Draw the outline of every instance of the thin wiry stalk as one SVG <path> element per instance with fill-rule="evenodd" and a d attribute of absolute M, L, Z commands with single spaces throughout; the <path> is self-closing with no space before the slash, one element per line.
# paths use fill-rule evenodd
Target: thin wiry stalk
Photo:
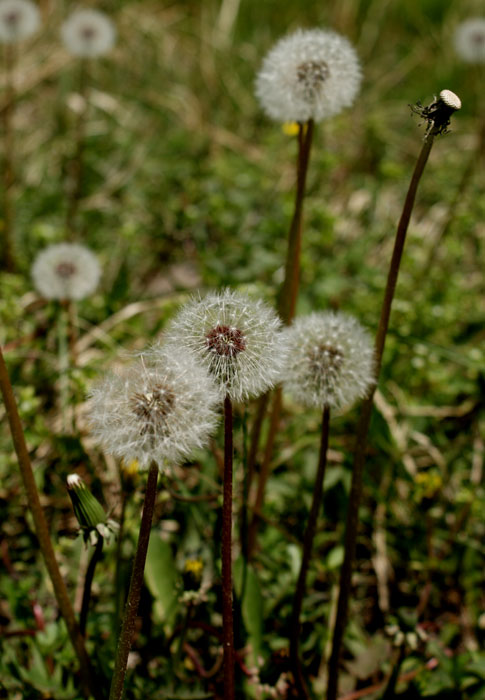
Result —
<path fill-rule="evenodd" d="M 296 686 L 302 700 L 310 696 L 304 678 L 299 651 L 301 628 L 300 618 L 306 587 L 306 580 L 311 558 L 313 544 L 318 516 L 321 506 L 323 494 L 323 485 L 326 471 L 329 431 L 330 408 L 326 405 L 323 410 L 321 430 L 321 439 L 318 468 L 314 486 L 312 504 L 304 536 L 303 552 L 298 581 L 294 597 L 290 633 L 290 660 Z"/>
<path fill-rule="evenodd" d="M 233 599 L 232 586 L 232 489 L 233 467 L 233 416 L 231 399 L 226 395 L 224 402 L 224 466 L 223 489 L 222 534 L 222 593 L 223 615 L 223 658 L 224 680 L 224 700 L 234 700 L 235 694 L 234 661 Z"/>
<path fill-rule="evenodd" d="M 145 565 L 157 490 L 158 468 L 157 464 L 153 460 L 149 469 L 138 541 L 132 572 L 129 591 L 125 607 L 123 621 L 116 652 L 115 665 L 109 696 L 109 700 L 120 700 L 122 696 L 128 658 L 132 643 L 135 624 L 143 582 Z"/>
<path fill-rule="evenodd" d="M 79 231 L 76 231 L 76 220 L 80 202 L 83 194 L 84 159 L 87 109 L 87 65 L 86 60 L 81 60 L 79 70 L 79 94 L 81 98 L 80 111 L 77 116 L 76 120 L 74 137 L 75 149 L 74 155 L 68 166 L 69 177 L 67 209 L 66 216 L 66 230 L 69 235 L 73 236 Z"/>
<path fill-rule="evenodd" d="M 102 556 L 102 552 L 104 540 L 101 536 L 98 536 L 97 542 L 89 563 L 85 578 L 81 609 L 80 614 L 79 623 L 81 634 L 85 637 L 90 598 L 91 600 L 91 592 L 95 569 Z"/>
<path fill-rule="evenodd" d="M 376 382 L 363 402 L 357 431 L 351 488 L 347 512 L 344 561 L 340 572 L 340 587 L 336 621 L 334 629 L 332 651 L 329 662 L 329 675 L 326 700 L 336 700 L 338 688 L 339 662 L 343 638 L 346 626 L 351 584 L 351 577 L 355 553 L 358 523 L 358 514 L 362 491 L 363 476 L 368 434 L 372 412 L 374 395 L 380 371 L 393 298 L 395 290 L 408 227 L 414 204 L 418 185 L 425 168 L 433 143 L 435 135 L 441 131 L 434 125 L 425 139 L 413 173 L 397 229 L 393 250 L 375 343 L 375 372 Z"/>
<path fill-rule="evenodd" d="M 5 45 L 5 82 L 4 107 L 2 111 L 4 152 L 3 165 L 3 221 L 1 242 L 3 251 L 2 268 L 10 272 L 15 271 L 15 257 L 13 251 L 13 240 L 12 242 L 14 215 L 13 199 L 14 173 L 14 135 L 12 122 L 15 102 L 15 92 L 13 78 L 15 59 L 15 48 L 11 45 Z"/>
<path fill-rule="evenodd" d="M 284 323 L 288 326 L 294 317 L 298 295 L 300 275 L 300 264 L 303 224 L 303 208 L 306 184 L 314 127 L 314 123 L 311 118 L 308 122 L 299 124 L 298 139 L 297 180 L 294 211 L 289 231 L 287 253 L 285 267 L 285 276 L 278 302 L 278 311 Z M 282 401 L 281 396 L 281 390 L 277 389 L 273 395 L 269 429 L 259 478 L 257 491 L 253 507 L 255 511 L 249 527 L 248 542 L 248 558 L 252 555 L 256 541 L 260 519 L 256 513 L 261 510 L 264 499 L 266 484 L 270 474 L 270 468 L 275 440 L 279 425 Z M 251 476 L 253 474 L 261 428 L 269 401 L 266 394 L 259 402 L 257 415 L 253 427 L 248 466 Z"/>
<path fill-rule="evenodd" d="M 27 496 L 28 504 L 32 514 L 35 530 L 60 612 L 66 624 L 71 641 L 79 661 L 80 667 L 83 693 L 87 699 L 92 694 L 96 700 L 102 700 L 103 694 L 95 683 L 88 655 L 85 646 L 83 637 L 78 626 L 65 584 L 59 569 L 50 537 L 48 527 L 40 501 L 29 455 L 14 395 L 1 349 L 0 350 L 0 385 L 20 470 Z"/>

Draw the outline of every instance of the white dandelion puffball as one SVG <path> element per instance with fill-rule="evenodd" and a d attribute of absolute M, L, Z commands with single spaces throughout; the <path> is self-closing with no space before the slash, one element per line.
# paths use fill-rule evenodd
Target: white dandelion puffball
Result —
<path fill-rule="evenodd" d="M 344 108 L 352 104 L 360 88 L 362 74 L 358 57 L 350 42 L 344 37 L 330 30 L 305 30 L 301 29 L 279 40 L 265 58 L 256 80 L 256 94 L 265 113 L 274 120 L 284 122 L 305 122 L 311 119 L 318 122 L 337 114 Z"/>
<path fill-rule="evenodd" d="M 322 408 L 326 406 L 339 410 L 349 407 L 356 399 L 364 397 L 374 382 L 374 355 L 372 342 L 368 333 L 353 317 L 341 313 L 327 312 L 316 312 L 306 316 L 297 318 L 289 329 L 284 331 L 289 348 L 288 361 L 284 386 L 301 404 Z"/>
<path fill-rule="evenodd" d="M 270 307 L 261 301 L 255 301 L 244 295 L 227 289 L 220 293 L 211 293 L 202 299 L 195 299 L 186 304 L 171 323 L 166 334 L 166 342 L 181 348 L 187 348 L 212 375 L 223 397 L 227 395 L 231 400 L 240 401 L 261 394 L 280 380 L 286 352 L 280 329 L 281 321 Z"/>
<path fill-rule="evenodd" d="M 40 14 L 36 5 L 28 0 L 0 0 L 0 42 L 5 43 L 12 43 L 27 38 L 37 31 L 40 25 Z"/>
<path fill-rule="evenodd" d="M 455 31 L 454 40 L 455 51 L 460 58 L 469 63 L 485 63 L 485 18 L 471 18 L 461 23 Z"/>
<path fill-rule="evenodd" d="M 219 395 L 212 380 L 204 369 L 197 364 L 189 353 L 174 352 L 172 348 L 159 348 L 156 354 L 150 351 L 141 355 L 131 366 L 116 374 L 109 375 L 96 386 L 91 393 L 90 406 L 90 422 L 93 435 L 107 452 L 123 459 L 126 464 L 137 459 L 140 469 L 147 469 L 152 461 L 156 461 L 161 471 L 189 456 L 193 449 L 205 446 L 217 423 L 215 406 L 219 404 Z"/>
<path fill-rule="evenodd" d="M 88 58 L 98 57 L 109 52 L 114 45 L 116 36 L 115 28 L 110 18 L 101 11 L 90 9 L 75 10 L 61 26 L 61 37 L 65 47 L 69 53 L 77 57 Z"/>
<path fill-rule="evenodd" d="M 84 246 L 70 243 L 63 243 L 49 246 L 39 253 L 32 267 L 32 277 L 35 286 L 40 295 L 47 299 L 70 300 L 80 300 L 92 294 L 95 290 L 98 284 L 101 272 L 99 262 L 93 252 Z"/>

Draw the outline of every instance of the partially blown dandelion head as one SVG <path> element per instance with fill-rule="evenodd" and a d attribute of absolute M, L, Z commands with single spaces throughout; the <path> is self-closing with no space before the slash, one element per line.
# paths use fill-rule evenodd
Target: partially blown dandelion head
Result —
<path fill-rule="evenodd" d="M 93 58 L 101 56 L 109 52 L 113 47 L 116 36 L 115 28 L 110 18 L 101 11 L 90 9 L 75 10 L 61 26 L 61 38 L 68 52 L 75 56 L 86 58 Z"/>
<path fill-rule="evenodd" d="M 93 252 L 84 246 L 77 244 L 63 243 L 49 246 L 38 255 L 32 267 L 32 279 L 37 290 L 45 299 L 72 300 L 79 300 L 93 294 L 98 284 L 101 271 L 99 263 Z"/>
<path fill-rule="evenodd" d="M 12 43 L 27 38 L 37 31 L 40 25 L 40 14 L 36 5 L 28 0 L 0 0 L 0 42 L 5 43 Z"/>
<path fill-rule="evenodd" d="M 471 18 L 461 23 L 456 29 L 454 37 L 454 45 L 457 55 L 466 62 L 471 63 L 485 63 L 485 18 Z"/>
<path fill-rule="evenodd" d="M 281 39 L 266 56 L 256 80 L 256 94 L 266 114 L 274 120 L 284 122 L 292 121 L 305 122 L 312 119 L 318 122 L 334 115 L 352 104 L 359 90 L 361 82 L 361 70 L 359 60 L 353 47 L 346 38 L 330 30 L 312 29 L 314 30 L 299 30 Z"/>
<path fill-rule="evenodd" d="M 368 334 L 353 317 L 341 313 L 325 312 L 317 312 L 297 319 L 284 333 L 289 347 L 288 363 L 284 386 L 301 404 L 323 408 L 325 406 L 339 410 L 349 407 L 356 399 L 364 397 L 374 381 L 374 362 L 372 342 Z"/>
<path fill-rule="evenodd" d="M 272 309 L 261 301 L 254 301 L 245 295 L 228 290 L 221 293 L 212 293 L 201 299 L 195 299 L 184 306 L 168 328 L 167 342 L 181 348 L 187 348 L 212 375 L 223 396 L 228 395 L 232 400 L 239 401 L 262 393 L 279 381 L 286 353 L 280 330 L 281 322 Z"/>
<path fill-rule="evenodd" d="M 215 407 L 219 401 L 219 397 L 211 379 L 205 370 L 196 363 L 189 353 L 174 353 L 173 348 L 166 347 L 144 353 L 129 367 L 123 371 L 109 375 L 92 390 L 90 404 L 92 433 L 106 451 L 128 463 L 137 461 L 140 469 L 146 469 L 154 459 L 162 470 L 188 457 L 193 449 L 204 446 L 215 427 L 217 419 Z"/>

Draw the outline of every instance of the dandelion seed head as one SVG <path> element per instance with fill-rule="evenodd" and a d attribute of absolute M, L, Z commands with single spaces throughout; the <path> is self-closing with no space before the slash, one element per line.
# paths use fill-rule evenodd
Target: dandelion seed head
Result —
<path fill-rule="evenodd" d="M 101 270 L 97 259 L 93 252 L 84 246 L 78 244 L 64 243 L 50 246 L 39 253 L 32 267 L 32 275 L 34 283 L 39 293 L 47 299 L 66 299 L 79 300 L 93 293 L 99 281 Z"/>
<path fill-rule="evenodd" d="M 80 300 L 92 294 L 98 285 L 101 271 L 99 263 L 93 252 L 86 247 L 78 244 L 63 243 L 49 246 L 39 253 L 32 267 L 32 278 L 37 291 L 46 299 L 71 300 Z"/>
<path fill-rule="evenodd" d="M 256 80 L 256 94 L 266 114 L 274 120 L 284 122 L 292 121 L 303 122 L 313 119 L 318 122 L 337 114 L 343 109 L 352 104 L 359 90 L 362 76 L 359 60 L 353 47 L 346 38 L 330 30 L 304 30 L 300 29 L 278 41 L 265 58 Z"/>
<path fill-rule="evenodd" d="M 321 408 L 326 405 L 334 409 L 341 410 L 351 405 L 356 399 L 364 397 L 374 381 L 374 362 L 372 342 L 368 334 L 353 317 L 341 313 L 325 312 L 317 312 L 296 319 L 290 328 L 284 331 L 289 348 L 288 360 L 284 387 L 302 404 Z"/>
<path fill-rule="evenodd" d="M 110 18 L 102 12 L 92 9 L 75 10 L 66 20 L 61 27 L 61 37 L 67 51 L 74 56 L 85 58 L 93 58 L 101 56 L 109 52 L 113 47 L 116 36 L 116 30 Z"/>
<path fill-rule="evenodd" d="M 166 342 L 181 348 L 187 348 L 210 373 L 223 396 L 228 395 L 232 400 L 239 401 L 261 394 L 279 381 L 286 354 L 286 349 L 280 330 L 281 322 L 273 310 L 263 302 L 253 300 L 245 295 L 229 290 L 219 293 L 212 293 L 203 298 L 194 299 L 182 308 L 167 330 Z"/>
<path fill-rule="evenodd" d="M 128 463 L 137 462 L 141 470 L 148 468 L 153 459 L 162 471 L 188 457 L 194 449 L 205 445 L 217 422 L 217 413 L 215 407 L 219 402 L 219 395 L 206 371 L 196 363 L 189 353 L 174 352 L 174 348 L 158 347 L 156 352 L 148 351 L 144 353 L 127 368 L 117 373 L 112 373 L 96 385 L 91 393 L 90 405 L 92 433 L 106 451 Z"/>
<path fill-rule="evenodd" d="M 36 5 L 28 0 L 0 0 L 0 43 L 12 43 L 27 38 L 37 31 L 40 25 L 40 14 Z"/>
<path fill-rule="evenodd" d="M 454 36 L 454 45 L 457 55 L 463 60 L 468 63 L 485 63 L 485 18 L 481 17 L 479 18 L 470 18 L 462 22 L 456 29 Z"/>

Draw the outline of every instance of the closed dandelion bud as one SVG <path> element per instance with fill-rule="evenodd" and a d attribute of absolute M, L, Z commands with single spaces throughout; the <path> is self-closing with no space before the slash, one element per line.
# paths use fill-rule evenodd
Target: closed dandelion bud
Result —
<path fill-rule="evenodd" d="M 463 60 L 468 63 L 477 63 L 475 64 L 485 63 L 485 18 L 471 18 L 463 22 L 457 27 L 454 37 L 454 45 L 457 55 Z"/>
<path fill-rule="evenodd" d="M 29 37 L 40 27 L 40 14 L 36 5 L 28 0 L 0 0 L 0 43 L 13 43 Z"/>
<path fill-rule="evenodd" d="M 93 58 L 101 56 L 109 52 L 113 47 L 116 36 L 115 28 L 109 17 L 102 12 L 91 9 L 75 10 L 63 24 L 61 30 L 61 37 L 67 51 L 74 56 L 85 58 Z"/>
<path fill-rule="evenodd" d="M 298 401 L 305 405 L 322 408 L 326 406 L 333 409 L 341 410 L 350 406 L 356 399 L 364 397 L 374 382 L 374 362 L 372 342 L 368 334 L 354 318 L 341 313 L 321 312 L 298 318 L 284 333 L 289 352 L 284 388 Z"/>
<path fill-rule="evenodd" d="M 212 293 L 201 299 L 194 299 L 182 308 L 167 330 L 166 342 L 176 348 L 189 350 L 201 365 L 209 371 L 220 391 L 221 397 L 227 396 L 234 401 L 241 401 L 253 396 L 260 395 L 279 381 L 286 356 L 286 349 L 280 332 L 281 322 L 273 310 L 261 301 L 254 301 L 242 294 L 227 290 L 220 293 Z"/>
<path fill-rule="evenodd" d="M 336 114 L 352 104 L 359 90 L 361 82 L 361 70 L 359 60 L 353 47 L 346 38 L 330 30 L 301 30 L 301 29 L 279 40 L 265 58 L 256 80 L 256 94 L 265 113 L 272 119 L 282 122 L 294 121 L 302 123 L 312 119 L 317 123 Z"/>
<path fill-rule="evenodd" d="M 64 243 L 49 246 L 38 255 L 32 267 L 32 278 L 37 291 L 46 299 L 69 300 L 80 300 L 92 294 L 95 290 L 98 284 L 101 272 L 99 263 L 95 255 L 87 247 L 77 244 Z"/>
<path fill-rule="evenodd" d="M 74 513 L 82 530 L 85 542 L 89 539 L 91 544 L 95 545 L 99 537 L 109 539 L 110 534 L 118 532 L 119 526 L 116 522 L 108 518 L 102 506 L 88 488 L 80 476 L 76 474 L 70 474 L 67 478 L 67 489 L 72 502 Z"/>
<path fill-rule="evenodd" d="M 211 379 L 203 368 L 198 366 L 189 354 L 168 348 L 144 354 L 127 368 L 118 373 L 109 375 L 92 390 L 90 403 L 92 432 L 104 449 L 128 464 L 136 460 L 141 470 L 147 469 L 152 461 L 156 461 L 161 471 L 173 464 L 187 458 L 195 448 L 204 447 L 216 426 L 217 418 L 215 407 L 218 402 L 218 395 Z"/>

